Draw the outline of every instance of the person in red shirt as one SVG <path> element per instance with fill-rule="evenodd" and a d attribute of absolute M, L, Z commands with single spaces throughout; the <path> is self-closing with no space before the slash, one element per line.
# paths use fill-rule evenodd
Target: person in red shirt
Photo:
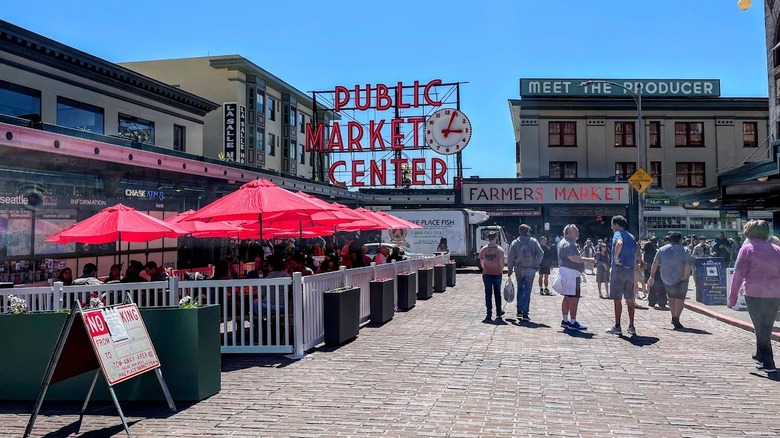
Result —
<path fill-rule="evenodd" d="M 352 268 L 352 255 L 349 250 L 350 246 L 355 240 L 354 234 L 347 234 L 347 240 L 339 253 L 341 257 L 340 266 L 344 266 L 348 268 Z"/>
<path fill-rule="evenodd" d="M 483 272 L 482 276 L 485 289 L 485 299 L 487 314 L 485 321 L 492 321 L 492 303 L 491 294 L 495 300 L 496 310 L 496 315 L 499 319 L 505 312 L 502 310 L 501 289 L 502 278 L 505 258 L 505 253 L 502 247 L 497 244 L 498 233 L 492 232 L 487 236 L 489 243 L 480 249 L 479 258 Z"/>

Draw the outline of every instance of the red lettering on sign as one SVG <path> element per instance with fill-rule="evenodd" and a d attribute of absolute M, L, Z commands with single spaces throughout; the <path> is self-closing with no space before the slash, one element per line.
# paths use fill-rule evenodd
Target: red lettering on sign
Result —
<path fill-rule="evenodd" d="M 329 170 L 329 175 L 330 181 L 334 184 L 338 186 L 346 186 L 346 183 L 337 179 L 335 175 L 336 168 L 341 166 L 346 167 L 346 161 L 342 160 L 334 162 L 331 166 Z"/>
<path fill-rule="evenodd" d="M 536 200 L 539 201 L 545 200 L 544 199 L 544 192 L 543 188 L 539 187 L 537 189 L 536 187 L 536 192 L 537 196 Z"/>
<path fill-rule="evenodd" d="M 387 185 L 387 170 L 386 161 L 382 160 L 378 163 L 381 163 L 381 169 L 376 160 L 371 160 L 369 172 L 370 176 L 371 185 L 375 186 L 378 185 Z"/>
<path fill-rule="evenodd" d="M 365 103 L 361 105 L 360 96 L 361 87 L 358 85 L 355 86 L 355 106 L 358 110 L 365 111 L 371 107 L 371 85 L 366 83 L 365 96 Z"/>
<path fill-rule="evenodd" d="M 363 148 L 361 147 L 360 142 L 363 136 L 363 128 L 361 124 L 357 122 L 353 121 L 348 121 L 348 151 L 353 152 L 353 147 L 355 148 L 354 152 L 362 152 Z"/>
<path fill-rule="evenodd" d="M 412 158 L 412 185 L 422 185 L 426 182 L 424 180 L 425 170 L 425 158 Z"/>
<path fill-rule="evenodd" d="M 351 168 L 352 168 L 352 187 L 360 187 L 366 184 L 358 179 L 361 178 L 365 175 L 364 164 L 364 160 L 353 160 Z"/>
<path fill-rule="evenodd" d="M 307 152 L 316 151 L 325 151 L 324 132 L 324 124 L 319 124 L 314 132 L 312 128 L 311 124 L 306 124 L 306 140 L 305 147 Z"/>
<path fill-rule="evenodd" d="M 98 312 L 93 312 L 91 313 L 85 313 L 84 318 L 87 328 L 91 337 L 95 337 L 103 335 L 108 335 L 109 333 L 107 325 L 103 317 L 102 313 Z"/>
<path fill-rule="evenodd" d="M 377 84 L 376 89 L 376 104 L 377 110 L 382 111 L 392 108 L 392 100 L 389 94 L 389 88 L 384 84 Z"/>
<path fill-rule="evenodd" d="M 370 149 L 373 151 L 377 151 L 379 150 L 384 151 L 386 147 L 384 140 L 382 136 L 381 130 L 384 126 L 385 122 L 386 121 L 382 120 L 377 124 L 372 119 L 369 123 L 369 131 Z M 377 142 L 379 142 L 379 146 L 375 146 Z"/>
<path fill-rule="evenodd" d="M 433 157 L 431 161 L 431 184 L 435 185 L 438 184 L 445 185 L 446 183 L 445 175 L 447 170 L 447 166 L 445 161 L 440 158 Z"/>

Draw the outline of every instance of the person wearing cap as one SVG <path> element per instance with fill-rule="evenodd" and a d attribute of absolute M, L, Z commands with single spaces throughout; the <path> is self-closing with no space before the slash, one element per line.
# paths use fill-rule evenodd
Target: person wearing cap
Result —
<path fill-rule="evenodd" d="M 158 267 L 157 263 L 153 261 L 149 261 L 144 267 L 146 274 L 150 277 L 150 281 L 167 281 L 168 277 L 167 273 L 164 267 L 160 266 Z"/>
<path fill-rule="evenodd" d="M 89 278 L 96 277 L 97 275 L 97 271 L 98 269 L 96 265 L 92 263 L 86 263 L 88 264 L 84 265 L 83 272 L 81 276 L 78 278 Z"/>
<path fill-rule="evenodd" d="M 482 269 L 482 277 L 485 290 L 486 317 L 484 321 L 492 321 L 492 300 L 495 299 L 496 311 L 496 317 L 499 318 L 505 313 L 502 309 L 501 290 L 502 276 L 505 262 L 505 253 L 502 247 L 497 244 L 498 232 L 490 232 L 487 236 L 489 243 L 481 248 L 478 256 Z"/>
<path fill-rule="evenodd" d="M 669 233 L 669 244 L 665 245 L 658 250 L 651 267 L 648 283 L 652 288 L 656 281 L 656 273 L 660 267 L 660 277 L 668 297 L 672 320 L 675 331 L 685 328 L 680 322 L 680 315 L 684 307 L 684 302 L 687 295 L 689 278 L 691 274 L 693 258 L 686 251 L 682 244 L 682 236 L 679 232 L 673 231 Z"/>
<path fill-rule="evenodd" d="M 73 280 L 73 285 L 92 285 L 103 284 L 97 277 L 97 266 L 92 263 L 88 263 L 84 266 L 82 275 L 77 279 Z"/>

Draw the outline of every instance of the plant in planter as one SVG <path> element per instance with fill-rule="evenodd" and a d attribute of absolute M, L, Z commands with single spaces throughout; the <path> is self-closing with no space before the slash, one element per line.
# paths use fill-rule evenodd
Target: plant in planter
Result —
<path fill-rule="evenodd" d="M 198 308 L 198 303 L 194 300 L 193 300 L 191 296 L 186 296 L 179 300 L 179 302 L 178 307 L 182 309 L 194 309 Z"/>
<path fill-rule="evenodd" d="M 26 302 L 23 298 L 12 295 L 9 295 L 8 309 L 8 313 L 13 314 L 25 314 L 30 313 Z"/>

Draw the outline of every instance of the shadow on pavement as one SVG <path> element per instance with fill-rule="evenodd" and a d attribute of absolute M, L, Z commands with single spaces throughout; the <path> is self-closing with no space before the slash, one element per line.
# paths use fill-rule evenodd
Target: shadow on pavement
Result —
<path fill-rule="evenodd" d="M 534 329 L 543 328 L 551 328 L 551 327 L 545 324 L 537 323 L 531 321 L 527 321 L 511 320 L 511 318 L 508 322 L 515 326 Z"/>
<path fill-rule="evenodd" d="M 80 434 L 77 435 L 81 438 L 102 437 L 112 436 L 120 434 L 124 435 L 125 431 L 120 419 L 117 415 L 118 424 L 114 426 L 95 430 L 89 430 L 85 431 L 82 429 Z M 75 435 L 79 426 L 78 420 L 55 431 L 44 435 L 44 437 L 60 437 L 64 436 Z M 132 426 L 142 420 L 135 420 L 133 421 L 127 421 L 128 428 L 132 431 Z M 88 421 L 86 414 L 84 418 Z"/>
<path fill-rule="evenodd" d="M 566 334 L 571 337 L 576 338 L 591 339 L 594 337 L 594 333 L 576 330 L 564 329 L 562 327 L 562 332 Z"/>
<path fill-rule="evenodd" d="M 496 325 L 508 325 L 508 323 L 501 317 L 497 317 L 497 318 L 493 320 L 493 324 Z"/>
<path fill-rule="evenodd" d="M 634 336 L 627 336 L 621 335 L 620 338 L 629 342 L 633 345 L 640 347 L 652 345 L 658 342 L 660 338 L 654 337 L 632 335 Z"/>
<path fill-rule="evenodd" d="M 258 367 L 284 368 L 294 363 L 296 361 L 281 355 L 231 355 L 223 354 L 222 361 L 222 372 L 229 372 Z M 329 346 L 324 348 L 317 348 L 316 351 L 332 351 Z"/>
<path fill-rule="evenodd" d="M 713 334 L 709 332 L 704 330 L 692 328 L 689 328 L 685 327 L 687 328 L 677 329 L 669 329 L 672 331 L 695 334 L 704 335 L 711 335 Z"/>
<path fill-rule="evenodd" d="M 780 372 L 765 373 L 751 372 L 750 374 L 754 376 L 774 381 L 776 381 L 780 382 Z"/>

